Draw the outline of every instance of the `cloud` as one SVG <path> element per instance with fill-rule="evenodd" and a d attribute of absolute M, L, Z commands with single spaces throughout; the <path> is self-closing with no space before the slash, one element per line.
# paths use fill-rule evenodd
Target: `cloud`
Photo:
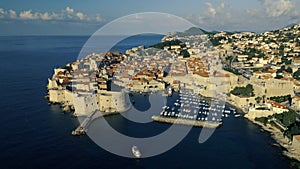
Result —
<path fill-rule="evenodd" d="M 9 10 L 8 13 L 9 13 L 9 17 L 13 19 L 17 18 L 17 14 L 16 11 L 12 10 Z"/>
<path fill-rule="evenodd" d="M 82 12 L 78 12 L 77 14 L 76 12 L 76 16 L 81 20 L 83 20 L 87 19 L 88 21 L 88 17 L 84 14 Z"/>
<path fill-rule="evenodd" d="M 210 17 L 214 18 L 216 16 L 217 12 L 217 11 L 210 2 L 206 2 L 205 5 L 206 5 L 208 9 L 207 13 Z"/>
<path fill-rule="evenodd" d="M 229 5 L 224 2 L 226 1 L 221 0 L 217 2 L 219 3 L 213 5 L 211 2 L 204 2 L 205 10 L 202 14 L 193 15 L 188 15 L 186 18 L 193 21 L 199 24 L 204 25 L 212 24 L 214 22 L 223 23 L 227 20 L 231 18 L 230 8 L 225 8 Z"/>
<path fill-rule="evenodd" d="M 59 12 L 35 12 L 30 9 L 29 10 L 21 11 L 18 14 L 16 11 L 9 9 L 11 10 L 6 10 L 2 8 L 0 8 L 0 19 L 5 19 L 24 20 L 31 20 L 56 21 L 75 21 L 96 22 L 100 22 L 104 21 L 104 20 L 99 13 L 94 16 L 90 16 L 82 12 L 77 11 L 70 7 L 66 7 L 66 8 L 62 10 Z"/>
<path fill-rule="evenodd" d="M 38 19 L 38 14 L 36 13 L 32 13 L 32 10 L 28 10 L 26 11 L 22 11 L 19 15 L 20 19 L 24 19 L 25 20 L 30 19 L 28 20 L 33 19 Z"/>
<path fill-rule="evenodd" d="M 292 1 L 288 0 L 259 0 L 262 4 L 268 17 L 278 17 L 286 14 L 292 9 L 294 5 Z"/>
<path fill-rule="evenodd" d="M 96 14 L 95 19 L 95 20 L 99 22 L 104 20 L 101 16 L 100 14 Z"/>
<path fill-rule="evenodd" d="M 0 8 L 0 18 L 4 18 L 6 13 L 4 9 L 2 8 Z"/>
<path fill-rule="evenodd" d="M 223 13 L 224 7 L 225 9 L 225 5 L 224 1 L 220 1 L 222 2 L 219 2 L 219 5 L 215 7 L 214 6 L 213 4 L 209 2 L 205 2 L 204 4 L 206 5 L 207 11 L 205 13 L 206 17 L 211 18 L 215 18 L 216 16 L 217 15 Z"/>
<path fill-rule="evenodd" d="M 226 3 L 213 4 L 208 2 L 207 1 L 204 5 L 205 9 L 196 14 L 190 14 L 185 16 L 185 18 L 194 24 L 203 29 L 210 31 L 218 30 L 222 30 L 223 26 L 227 24 L 228 21 L 230 21 L 232 16 L 231 11 Z"/>
<path fill-rule="evenodd" d="M 54 13 L 51 13 L 51 14 L 47 12 L 43 13 L 38 13 L 39 19 L 44 20 L 62 20 L 62 16 L 58 14 Z"/>
<path fill-rule="evenodd" d="M 300 0 L 257 0 L 259 6 L 261 7 L 254 6 L 247 3 L 241 3 L 246 5 L 242 7 L 240 3 L 231 2 L 222 0 L 216 0 L 214 1 L 206 1 L 209 3 L 202 3 L 204 8 L 199 8 L 200 10 L 196 13 L 189 14 L 185 16 L 186 19 L 202 28 L 207 30 L 230 31 L 254 31 L 258 33 L 282 28 L 292 23 L 300 23 Z"/>
<path fill-rule="evenodd" d="M 66 7 L 65 11 L 69 14 L 70 14 L 74 13 L 74 9 L 70 8 L 71 7 Z"/>
<path fill-rule="evenodd" d="M 220 10 L 225 8 L 225 3 L 223 1 L 221 4 L 220 2 L 219 8 Z"/>

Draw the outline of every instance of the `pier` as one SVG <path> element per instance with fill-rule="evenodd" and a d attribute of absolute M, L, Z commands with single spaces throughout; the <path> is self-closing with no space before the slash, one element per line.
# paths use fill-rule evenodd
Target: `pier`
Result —
<path fill-rule="evenodd" d="M 152 120 L 158 122 L 167 123 L 176 124 L 187 125 L 191 125 L 196 127 L 200 127 L 215 128 L 220 127 L 222 124 L 222 122 L 203 121 L 193 120 L 183 119 L 177 118 L 173 118 L 158 116 L 152 116 Z"/>
<path fill-rule="evenodd" d="M 95 111 L 85 118 L 81 124 L 74 130 L 73 130 L 71 134 L 74 136 L 85 135 L 88 130 L 88 128 L 92 121 L 99 117 L 103 116 L 102 112 L 101 112 L 98 110 Z"/>

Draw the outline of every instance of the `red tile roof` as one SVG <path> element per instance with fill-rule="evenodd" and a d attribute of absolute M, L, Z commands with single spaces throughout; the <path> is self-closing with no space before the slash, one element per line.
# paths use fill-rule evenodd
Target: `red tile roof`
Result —
<path fill-rule="evenodd" d="M 294 135 L 295 139 L 299 141 L 300 141 L 300 135 Z"/>

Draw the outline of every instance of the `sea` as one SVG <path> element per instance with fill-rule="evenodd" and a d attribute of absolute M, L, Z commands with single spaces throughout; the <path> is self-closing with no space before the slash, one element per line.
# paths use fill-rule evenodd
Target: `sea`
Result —
<path fill-rule="evenodd" d="M 152 157 L 139 160 L 117 156 L 103 149 L 96 144 L 86 135 L 75 137 L 70 134 L 79 124 L 78 120 L 69 113 L 64 113 L 59 105 L 49 105 L 45 98 L 47 79 L 53 75 L 53 69 L 76 60 L 83 46 L 89 37 L 85 36 L 1 36 L 0 41 L 0 91 L 1 95 L 0 108 L 0 169 L 7 169 L 184 169 L 188 168 L 219 169 L 290 169 L 293 161 L 282 155 L 282 149 L 276 146 L 272 146 L 275 142 L 267 132 L 263 132 L 260 128 L 243 118 L 228 117 L 223 120 L 223 125 L 215 131 L 211 137 L 204 143 L 201 144 L 197 141 L 202 128 L 193 128 L 189 133 L 180 143 L 170 150 L 162 154 Z M 157 134 L 157 131 L 167 129 L 170 124 L 152 123 L 143 125 L 127 122 L 119 115 L 105 117 L 113 125 L 117 125 L 125 134 L 132 135 L 143 133 Z M 139 35 L 126 39 L 112 48 L 123 52 L 127 49 L 141 45 L 147 46 L 160 42 L 162 35 Z"/>

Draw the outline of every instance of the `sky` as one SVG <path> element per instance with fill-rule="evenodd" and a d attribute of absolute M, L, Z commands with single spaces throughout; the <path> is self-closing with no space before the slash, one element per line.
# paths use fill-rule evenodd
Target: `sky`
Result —
<path fill-rule="evenodd" d="M 124 16 L 136 13 L 151 12 L 158 12 L 167 13 L 181 17 L 202 28 L 209 31 L 242 31 L 263 32 L 282 28 L 292 24 L 300 24 L 300 0 L 150 0 L 108 0 L 50 0 L 0 0 L 0 35 L 91 35 L 100 28 L 114 20 Z"/>

